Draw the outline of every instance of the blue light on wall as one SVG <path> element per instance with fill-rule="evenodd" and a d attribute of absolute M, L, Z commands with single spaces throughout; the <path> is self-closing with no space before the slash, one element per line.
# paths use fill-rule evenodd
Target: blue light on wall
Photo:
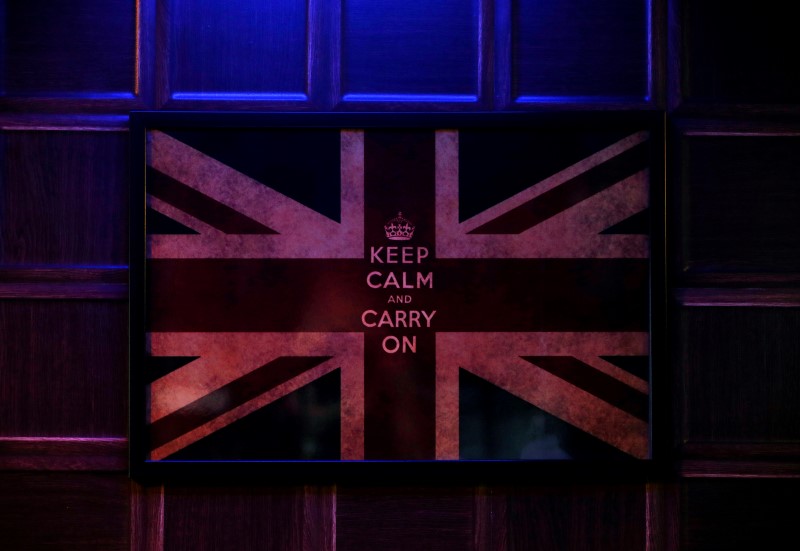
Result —
<path fill-rule="evenodd" d="M 649 98 L 651 74 L 650 59 L 650 2 L 646 0 L 561 0 L 557 2 L 547 2 L 540 0 L 511 0 L 512 64 L 513 100 L 518 103 L 578 103 L 604 101 L 635 101 Z"/>
<path fill-rule="evenodd" d="M 480 18 L 480 2 L 476 0 L 444 0 L 435 2 L 416 0 L 348 0 L 343 3 L 342 22 L 342 51 L 341 76 L 344 99 L 356 101 L 423 101 L 475 102 L 479 96 Z"/>

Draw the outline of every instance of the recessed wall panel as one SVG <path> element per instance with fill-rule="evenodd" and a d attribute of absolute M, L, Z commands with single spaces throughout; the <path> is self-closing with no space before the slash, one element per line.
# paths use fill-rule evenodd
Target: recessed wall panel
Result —
<path fill-rule="evenodd" d="M 409 1 L 391 0 L 345 0 L 343 6 L 341 74 L 343 100 L 412 101 L 476 101 L 479 94 L 479 19 L 480 6 L 478 0 Z"/>
<path fill-rule="evenodd" d="M 127 388 L 126 351 L 127 347 L 127 306 L 125 302 L 89 301 L 54 301 L 17 299 L 0 301 L 0 431 L 0 436 L 89 437 L 125 436 L 126 432 L 127 406 L 126 392 Z"/>
<path fill-rule="evenodd" d="M 683 432 L 682 440 L 688 444 L 780 445 L 800 441 L 800 374 L 797 369 L 800 362 L 800 308 L 712 307 L 681 308 L 676 332 L 679 337 L 679 372 L 682 383 Z"/>
<path fill-rule="evenodd" d="M 735 479 L 691 480 L 684 482 L 680 517 L 681 533 L 680 549 L 688 551 L 718 551 L 760 549 L 785 549 L 793 547 L 797 517 L 796 496 L 800 488 L 800 480 L 762 479 Z"/>
<path fill-rule="evenodd" d="M 169 98 L 176 100 L 237 100 L 241 101 L 286 100 L 306 100 L 308 73 L 308 3 L 301 0 L 279 0 L 266 2 L 251 0 L 232 2 L 221 0 L 171 0 L 168 10 L 162 12 L 168 19 L 159 23 L 167 28 Z"/>
<path fill-rule="evenodd" d="M 5 23 L 0 40 L 1 53 L 5 58 L 5 65 L 0 64 L 0 95 L 20 97 L 62 97 L 93 99 L 133 98 L 136 86 L 137 4 L 134 0 L 26 0 L 4 2 Z"/>
<path fill-rule="evenodd" d="M 595 549 L 646 550 L 646 498 L 644 485 L 607 483 L 603 485 L 573 484 L 568 486 L 540 484 L 535 486 L 522 485 L 509 492 L 507 509 L 508 548 L 516 550 L 539 549 Z"/>
<path fill-rule="evenodd" d="M 3 163 L 0 176 L 0 264 L 127 264 L 127 217 L 128 139 L 125 132 L 43 131 L 9 131 L 0 134 L 0 157 Z"/>
<path fill-rule="evenodd" d="M 0 544 L 4 550 L 64 550 L 81 551 L 88 550 L 123 551 L 130 549 L 130 507 L 129 503 L 130 483 L 125 474 L 0 472 Z"/>
<path fill-rule="evenodd" d="M 783 105 L 800 103 L 800 74 L 797 70 L 800 60 L 800 50 L 797 46 L 797 19 L 790 14 L 790 4 L 781 3 L 739 4 L 716 0 L 682 1 L 682 42 L 684 49 L 682 57 L 682 95 L 686 103 L 707 107 L 715 105 Z"/>
<path fill-rule="evenodd" d="M 539 0 L 512 0 L 512 42 L 511 46 L 512 102 L 555 102 L 646 101 L 649 95 L 649 9 L 647 0 L 568 0 L 556 2 L 543 2 Z"/>
<path fill-rule="evenodd" d="M 177 551 L 214 551 L 220 549 L 255 549 L 271 551 L 310 549 L 325 551 L 333 549 L 333 498 L 329 490 L 308 486 L 304 489 L 295 487 L 267 487 L 260 485 L 213 487 L 196 485 L 190 486 L 166 486 L 164 496 L 164 523 L 163 534 L 164 548 Z"/>
<path fill-rule="evenodd" d="M 797 220 L 800 209 L 800 135 L 738 135 L 734 133 L 686 134 L 681 139 L 682 146 L 674 152 L 680 154 L 680 224 L 679 228 L 683 259 L 681 267 L 692 273 L 788 273 L 800 271 L 800 225 Z"/>
<path fill-rule="evenodd" d="M 430 488 L 407 487 L 376 488 L 375 487 L 340 487 L 337 497 L 336 523 L 337 537 L 337 551 L 357 551 L 365 549 L 380 549 L 388 551 L 398 551 L 410 549 L 451 549 L 468 550 L 475 549 L 475 500 L 473 489 L 449 487 L 447 492 L 434 490 Z"/>

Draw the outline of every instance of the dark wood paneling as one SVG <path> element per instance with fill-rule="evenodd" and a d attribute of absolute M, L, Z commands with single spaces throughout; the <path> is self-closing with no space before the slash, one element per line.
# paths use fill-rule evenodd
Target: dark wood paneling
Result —
<path fill-rule="evenodd" d="M 129 503 L 130 483 L 125 475 L 110 475 L 79 473 L 0 473 L 0 545 L 3 549 L 31 551 L 38 550 L 128 550 L 129 544 L 130 509 Z"/>
<path fill-rule="evenodd" d="M 128 141 L 126 132 L 54 132 L 13 131 L 0 134 L 0 157 L 2 161 L 2 188 L 0 192 L 0 264 L 127 264 L 127 215 Z"/>
<path fill-rule="evenodd" d="M 681 3 L 684 52 L 682 59 L 682 84 L 684 100 L 701 108 L 709 109 L 709 104 L 800 104 L 800 74 L 794 69 L 800 62 L 800 51 L 797 47 L 795 22 L 788 12 L 788 5 L 778 2 L 770 2 L 758 6 L 739 4 L 735 5 L 721 0 L 685 0 Z"/>
<path fill-rule="evenodd" d="M 339 487 L 337 496 L 336 517 L 337 551 L 360 551 L 366 549 L 380 549 L 384 551 L 405 551 L 412 549 L 467 551 L 475 548 L 474 490 L 463 488 L 413 488 Z"/>
<path fill-rule="evenodd" d="M 506 529 L 508 525 L 507 516 L 507 497 L 505 493 L 493 486 L 482 486 L 477 489 L 475 496 L 474 520 L 475 539 L 475 549 L 483 551 L 506 551 L 508 534 Z"/>
<path fill-rule="evenodd" d="M 128 273 L 127 267 L 113 267 L 63 268 L 48 266 L 44 267 L 26 267 L 0 268 L 0 298 L 57 299 L 126 299 L 128 295 L 127 277 Z"/>
<path fill-rule="evenodd" d="M 667 111 L 673 112 L 681 102 L 681 65 L 680 61 L 683 54 L 683 47 L 681 37 L 681 2 L 676 0 L 665 0 L 665 17 L 659 30 L 666 33 L 664 42 L 665 54 L 661 60 L 665 65 L 663 91 L 665 95 Z"/>
<path fill-rule="evenodd" d="M 63 113 L 58 114 L 46 113 L 20 113 L 0 112 L 0 130 L 15 130 L 44 131 L 61 130 L 84 131 L 98 131 L 127 130 L 128 124 L 128 115 L 109 114 Z"/>
<path fill-rule="evenodd" d="M 678 545 L 680 528 L 679 518 L 680 486 L 673 480 L 662 480 L 658 482 L 647 484 L 646 508 L 647 518 L 646 523 L 647 551 L 675 551 L 679 549 Z"/>
<path fill-rule="evenodd" d="M 65 100 L 76 106 L 105 101 L 110 101 L 131 108 L 139 91 L 139 59 L 137 53 L 139 25 L 138 2 L 131 0 L 30 0 L 23 2 L 8 2 L 4 4 L 5 31 L 0 43 L 6 64 L 0 66 L 0 95 L 6 97 L 1 102 L 13 109 L 46 107 L 46 103 L 37 100 Z"/>
<path fill-rule="evenodd" d="M 517 103 L 573 101 L 577 103 L 625 99 L 632 102 L 644 102 L 648 100 L 650 76 L 648 2 L 641 0 L 615 0 L 600 2 L 589 0 L 571 0 L 554 3 L 531 0 L 511 0 L 512 10 L 511 46 L 512 64 L 512 100 Z"/>
<path fill-rule="evenodd" d="M 692 480 L 684 482 L 682 510 L 682 551 L 716 551 L 768 549 L 789 549 L 795 547 L 797 516 L 796 496 L 800 490 L 800 480 L 773 480 L 718 479 L 714 480 Z"/>
<path fill-rule="evenodd" d="M 37 301 L 14 300 L 0 302 L 0 436 L 118 436 L 126 434 L 127 386 L 126 368 L 127 340 L 126 304 L 117 302 Z"/>
<path fill-rule="evenodd" d="M 77 2 L 70 0 L 27 0 L 23 2 L 8 2 L 5 6 L 5 39 L 3 43 L 6 60 L 2 91 L 7 95 L 36 95 L 40 96 L 133 94 L 135 82 L 136 4 L 135 0 L 85 0 Z"/>
<path fill-rule="evenodd" d="M 128 286 L 114 283 L 14 283 L 0 282 L 0 298 L 81 299 L 125 299 L 128 295 Z"/>
<path fill-rule="evenodd" d="M 115 299 L 122 300 L 127 297 L 127 284 L 103 284 L 62 282 L 56 283 L 26 282 L 6 282 L 0 281 L 0 298 L 54 299 Z"/>
<path fill-rule="evenodd" d="M 800 443 L 800 373 L 797 369 L 800 361 L 800 308 L 783 308 L 779 309 L 726 307 L 722 308 L 683 308 L 679 313 L 679 367 L 683 391 L 683 440 L 689 444 L 713 443 L 720 444 L 739 444 L 745 447 L 732 449 L 731 459 L 739 459 L 747 450 L 746 444 L 763 445 L 753 448 L 753 455 L 770 455 L 770 449 L 762 446 L 772 444 L 774 455 L 783 455 L 793 450 L 780 447 L 787 442 Z"/>
<path fill-rule="evenodd" d="M 163 541 L 164 501 L 164 495 L 163 486 L 144 486 L 132 481 L 131 510 L 131 551 L 161 551 L 165 550 Z"/>
<path fill-rule="evenodd" d="M 513 551 L 522 551 L 564 549 L 580 550 L 611 549 L 622 551 L 644 550 L 646 542 L 646 493 L 644 485 L 616 485 L 610 482 L 602 485 L 574 485 L 557 483 L 533 486 L 524 485 L 511 490 L 508 497 L 508 550 Z"/>
<path fill-rule="evenodd" d="M 687 306 L 736 306 L 745 307 L 749 306 L 764 307 L 800 307 L 800 289 L 781 288 L 680 288 L 675 290 L 674 295 L 680 304 Z"/>
<path fill-rule="evenodd" d="M 158 20 L 162 56 L 160 60 L 161 102 L 168 106 L 242 108 L 253 107 L 293 109 L 305 107 L 309 100 L 312 67 L 311 44 L 325 38 L 319 35 L 319 26 L 308 24 L 317 21 L 310 12 L 318 4 L 291 0 L 264 2 L 252 0 L 232 3 L 221 0 L 204 0 L 197 2 L 170 0 L 160 5 Z"/>
<path fill-rule="evenodd" d="M 467 106 L 476 103 L 481 92 L 480 43 L 481 0 L 448 0 L 439 2 L 388 0 L 349 0 L 343 3 L 342 25 L 341 89 L 345 102 L 379 101 L 389 103 L 452 102 Z"/>
<path fill-rule="evenodd" d="M 780 548 L 794 522 L 793 510 L 780 507 L 800 490 L 797 480 L 744 480 L 735 477 L 797 478 L 800 449 L 798 277 L 800 140 L 795 126 L 756 121 L 738 126 L 694 123 L 666 152 L 676 157 L 673 240 L 680 307 L 673 320 L 677 382 L 673 408 L 682 412 L 683 461 L 674 466 L 684 479 L 678 486 L 622 484 L 609 480 L 580 485 L 563 476 L 510 489 L 441 485 L 408 489 L 395 487 L 277 488 L 255 481 L 248 485 L 131 487 L 124 475 L 57 471 L 125 468 L 126 358 L 125 284 L 128 158 L 125 116 L 88 116 L 87 112 L 127 112 L 131 107 L 150 105 L 155 92 L 158 107 L 196 109 L 415 110 L 653 108 L 664 94 L 658 72 L 669 62 L 671 106 L 693 113 L 797 110 L 800 88 L 790 19 L 777 9 L 746 9 L 711 1 L 579 0 L 551 3 L 522 0 L 373 1 L 243 2 L 168 0 L 36 0 L 0 3 L 0 164 L 0 422 L 0 548 L 21 549 L 267 549 L 307 550 L 414 549 L 749 549 Z M 674 25 L 666 29 L 664 6 L 670 6 Z M 670 33 L 669 60 L 663 58 L 665 33 Z M 149 82 L 153 62 L 158 82 Z"/>
<path fill-rule="evenodd" d="M 733 460 L 732 460 L 686 460 L 681 462 L 678 471 L 683 478 L 800 478 L 800 464 L 796 461 Z M 746 448 L 744 456 L 750 454 L 752 448 Z M 728 453 L 728 457 L 735 454 Z M 799 447 L 794 447 L 796 452 Z"/>
<path fill-rule="evenodd" d="M 678 227 L 680 234 L 681 260 L 677 267 L 691 273 L 779 273 L 800 272 L 800 224 L 796 221 L 800 208 L 800 135 L 740 135 L 736 133 L 696 134 L 689 131 L 680 140 L 679 174 Z"/>
<path fill-rule="evenodd" d="M 0 469 L 21 470 L 76 470 L 123 471 L 127 469 L 127 440 L 122 438 L 94 438 L 0 437 Z"/>
<path fill-rule="evenodd" d="M 277 488 L 258 485 L 241 486 L 209 487 L 167 486 L 164 497 L 164 547 L 171 551 L 187 550 L 194 551 L 227 549 L 333 551 L 333 504 L 334 496 L 332 488 Z"/>

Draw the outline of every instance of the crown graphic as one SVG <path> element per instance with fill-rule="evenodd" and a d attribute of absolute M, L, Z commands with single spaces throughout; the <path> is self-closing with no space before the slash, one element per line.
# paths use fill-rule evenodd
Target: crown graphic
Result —
<path fill-rule="evenodd" d="M 402 212 L 398 212 L 397 216 L 389 220 L 384 226 L 385 234 L 388 239 L 393 240 L 405 241 L 410 240 L 414 233 L 415 227 L 409 220 L 402 216 Z"/>

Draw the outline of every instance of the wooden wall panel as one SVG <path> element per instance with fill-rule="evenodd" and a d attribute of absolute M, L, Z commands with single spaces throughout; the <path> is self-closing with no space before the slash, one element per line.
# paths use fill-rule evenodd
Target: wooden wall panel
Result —
<path fill-rule="evenodd" d="M 347 0 L 342 3 L 341 88 L 344 102 L 340 107 L 357 107 L 360 102 L 392 104 L 455 104 L 465 108 L 477 103 L 481 94 L 481 68 L 482 48 L 481 32 L 482 4 L 481 0 L 449 0 L 437 2 L 389 0 Z"/>
<path fill-rule="evenodd" d="M 800 51 L 796 46 L 796 27 L 785 3 L 769 3 L 755 7 L 751 5 L 732 5 L 721 0 L 680 1 L 682 37 L 676 37 L 683 45 L 680 76 L 682 98 L 686 105 L 695 107 L 696 111 L 709 110 L 721 105 L 745 107 L 787 106 L 800 103 L 800 74 L 794 69 L 800 62 Z"/>
<path fill-rule="evenodd" d="M 745 9 L 713 0 L 569 0 L 545 3 L 528 0 L 365 1 L 79 0 L 0 1 L 0 331 L 0 549 L 284 549 L 288 550 L 433 549 L 777 549 L 793 525 L 795 509 L 781 507 L 797 493 L 800 451 L 799 362 L 800 305 L 799 128 L 780 116 L 798 112 L 800 86 L 791 17 L 767 3 Z M 669 65 L 670 119 L 678 121 L 678 133 L 666 150 L 671 173 L 670 259 L 676 303 L 669 327 L 674 378 L 654 377 L 661 385 L 675 383 L 671 407 L 680 416 L 673 435 L 680 446 L 675 484 L 659 479 L 656 499 L 642 484 L 593 479 L 584 485 L 567 477 L 537 478 L 513 488 L 437 484 L 408 488 L 371 486 L 275 487 L 254 479 L 250 484 L 132 486 L 122 472 L 126 465 L 126 322 L 128 139 L 124 132 L 129 108 L 310 111 L 563 110 L 659 108 L 666 89 L 661 74 Z M 769 122 L 756 116 L 764 112 L 780 115 Z M 684 114 L 704 119 L 680 122 Z"/>
<path fill-rule="evenodd" d="M 127 264 L 127 225 L 128 143 L 127 134 L 121 132 L 41 131 L 8 131 L 0 134 L 0 157 L 3 165 L 0 174 L 0 264 Z"/>
<path fill-rule="evenodd" d="M 251 0 L 231 3 L 223 0 L 204 0 L 200 2 L 169 0 L 160 5 L 157 16 L 160 42 L 159 53 L 160 103 L 167 107 L 206 108 L 235 108 L 287 109 L 307 108 L 313 93 L 311 88 L 325 84 L 316 82 L 316 75 L 312 75 L 317 62 L 314 56 L 325 56 L 327 35 L 321 36 L 322 23 L 317 12 L 325 9 L 320 3 L 291 0 L 264 2 Z"/>
<path fill-rule="evenodd" d="M 736 459 L 750 455 L 783 455 L 800 452 L 800 373 L 797 368 L 800 363 L 800 308 L 769 308 L 721 307 L 717 308 L 683 308 L 678 319 L 680 341 L 679 366 L 683 391 L 683 440 L 689 453 L 699 454 L 720 453 L 729 445 L 729 459 Z"/>
<path fill-rule="evenodd" d="M 124 474 L 0 472 L 0 547 L 11 551 L 64 550 L 78 551 L 85 550 L 121 551 L 129 549 L 130 506 L 128 497 L 130 482 Z"/>
<path fill-rule="evenodd" d="M 432 551 L 463 551 L 474 549 L 476 536 L 474 510 L 475 493 L 473 489 L 450 486 L 446 488 L 414 487 L 339 487 L 337 494 L 336 519 L 337 551 L 358 551 L 366 549 L 380 549 L 386 551 L 404 551 L 421 548 Z"/>
<path fill-rule="evenodd" d="M 644 485 L 626 484 L 616 484 L 610 482 L 602 484 L 581 484 L 557 483 L 530 485 L 521 485 L 509 491 L 507 510 L 508 551 L 525 551 L 563 549 L 580 550 L 599 550 L 612 549 L 622 551 L 646 550 L 646 494 Z"/>
<path fill-rule="evenodd" d="M 126 435 L 127 403 L 127 337 L 126 306 L 124 302 L 91 301 L 0 300 L 0 421 L 0 436 L 82 436 L 86 437 L 121 436 Z"/>
<path fill-rule="evenodd" d="M 780 132 L 754 131 L 751 126 L 748 131 L 695 129 L 690 126 L 682 130 L 676 162 L 679 181 L 675 190 L 680 194 L 677 228 L 680 232 L 680 260 L 677 268 L 690 274 L 728 273 L 781 274 L 800 272 L 800 224 L 796 223 L 800 207 L 800 135 L 786 129 Z"/>
<path fill-rule="evenodd" d="M 16 110 L 31 108 L 52 110 L 48 103 L 85 107 L 105 103 L 109 106 L 129 109 L 137 105 L 141 72 L 139 53 L 139 3 L 134 0 L 30 0 L 23 2 L 4 2 L 4 32 L 0 41 L 0 51 L 6 62 L 0 65 L 0 105 Z"/>
<path fill-rule="evenodd" d="M 75 3 L 68 0 L 27 0 L 23 2 L 5 2 L 5 30 L 3 46 L 6 58 L 3 91 L 6 95 L 30 95 L 41 96 L 133 94 L 135 83 L 135 62 L 136 4 L 134 0 L 112 0 Z"/>
<path fill-rule="evenodd" d="M 195 551 L 229 549 L 320 551 L 333 551 L 334 523 L 333 519 L 334 499 L 333 488 L 316 488 L 270 487 L 261 485 L 233 486 L 222 487 L 186 486 L 167 486 L 164 495 L 164 549 L 171 551 Z"/>
<path fill-rule="evenodd" d="M 569 102 L 577 104 L 609 101 L 646 102 L 650 95 L 650 35 L 649 31 L 650 1 L 638 0 L 616 0 L 601 2 L 589 0 L 572 0 L 557 2 L 541 2 L 534 0 L 511 0 L 511 99 L 516 104 L 551 102 L 558 103 Z"/>
<path fill-rule="evenodd" d="M 797 515 L 796 497 L 800 486 L 799 480 L 727 479 L 709 480 L 692 480 L 684 484 L 681 515 L 682 529 L 680 549 L 684 551 L 715 551 L 769 549 L 788 549 L 795 546 Z"/>
<path fill-rule="evenodd" d="M 58 436 L 54 437 L 32 436 L 0 436 L 0 470 L 61 471 L 111 471 L 122 472 L 127 470 L 128 450 L 128 442 L 126 437 L 84 437 Z"/>

